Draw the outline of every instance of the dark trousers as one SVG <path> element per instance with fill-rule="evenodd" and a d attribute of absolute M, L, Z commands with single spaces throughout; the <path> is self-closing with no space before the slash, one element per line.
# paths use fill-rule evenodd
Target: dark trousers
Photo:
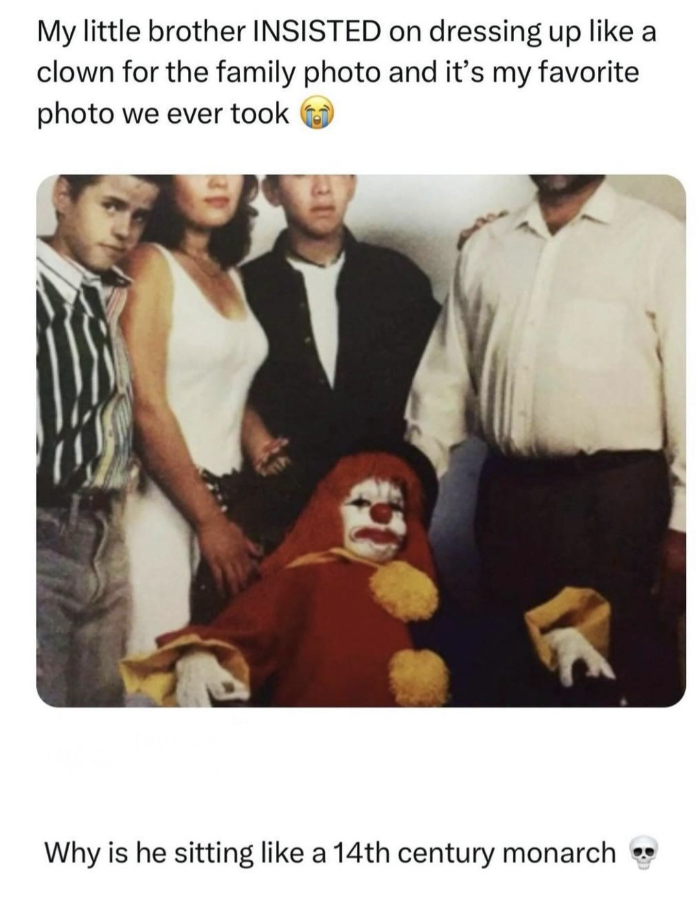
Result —
<path fill-rule="evenodd" d="M 629 704 L 659 707 L 672 704 L 680 698 L 676 636 L 672 630 L 661 623 L 652 589 L 658 570 L 661 542 L 668 524 L 670 509 L 670 492 L 667 463 L 661 452 L 608 453 L 558 460 L 516 460 L 494 455 L 487 459 L 481 477 L 476 517 L 476 536 L 480 557 L 484 596 L 492 607 L 517 607 L 524 611 L 552 598 L 565 586 L 596 588 L 610 603 L 612 608 L 611 661 Z"/>

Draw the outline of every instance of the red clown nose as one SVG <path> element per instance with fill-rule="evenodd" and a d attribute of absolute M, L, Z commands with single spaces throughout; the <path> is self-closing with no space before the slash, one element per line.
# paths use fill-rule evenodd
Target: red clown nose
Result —
<path fill-rule="evenodd" d="M 393 511 L 390 505 L 386 503 L 378 503 L 371 506 L 370 515 L 374 522 L 380 524 L 387 524 L 392 520 Z"/>

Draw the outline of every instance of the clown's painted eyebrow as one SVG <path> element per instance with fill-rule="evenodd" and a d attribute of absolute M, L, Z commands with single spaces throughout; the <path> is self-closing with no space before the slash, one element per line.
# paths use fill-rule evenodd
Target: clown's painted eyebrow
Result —
<path fill-rule="evenodd" d="M 370 501 L 365 492 L 364 487 L 359 493 L 355 493 L 357 486 L 353 488 L 353 489 L 348 496 L 345 504 L 352 504 L 360 500 L 369 502 Z"/>
<path fill-rule="evenodd" d="M 403 510 L 405 506 L 405 498 L 402 486 L 398 483 L 394 481 L 387 481 L 377 478 L 373 480 L 374 485 L 378 487 L 387 482 L 392 490 L 398 495 L 391 495 L 384 501 L 396 510 Z M 372 504 L 373 500 L 368 497 L 363 489 L 357 496 L 351 493 L 344 503 L 347 506 L 356 506 Z"/>

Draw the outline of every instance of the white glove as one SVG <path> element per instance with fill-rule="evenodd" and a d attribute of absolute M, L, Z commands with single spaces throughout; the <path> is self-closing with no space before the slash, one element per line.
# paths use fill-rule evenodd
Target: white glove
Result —
<path fill-rule="evenodd" d="M 220 665 L 212 653 L 205 651 L 196 651 L 181 658 L 176 664 L 176 675 L 177 679 L 176 694 L 177 703 L 181 707 L 211 707 L 211 698 L 220 701 L 247 701 L 250 697 L 250 692 L 247 686 L 233 676 Z"/>
<path fill-rule="evenodd" d="M 586 676 L 596 678 L 601 676 L 611 679 L 615 679 L 615 675 L 611 667 L 606 660 L 576 628 L 558 628 L 544 635 L 544 640 L 554 653 L 556 668 L 561 684 L 566 687 L 571 687 L 573 683 L 573 667 L 577 661 L 583 661 L 587 669 Z"/>

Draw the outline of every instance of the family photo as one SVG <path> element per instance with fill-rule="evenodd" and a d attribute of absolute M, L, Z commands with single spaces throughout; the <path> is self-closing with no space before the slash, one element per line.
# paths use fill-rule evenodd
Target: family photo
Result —
<path fill-rule="evenodd" d="M 37 193 L 37 694 L 54 707 L 666 707 L 679 702 L 685 687 L 685 196 L 681 183 L 667 176 L 543 175 L 60 175 L 43 181 Z"/>

